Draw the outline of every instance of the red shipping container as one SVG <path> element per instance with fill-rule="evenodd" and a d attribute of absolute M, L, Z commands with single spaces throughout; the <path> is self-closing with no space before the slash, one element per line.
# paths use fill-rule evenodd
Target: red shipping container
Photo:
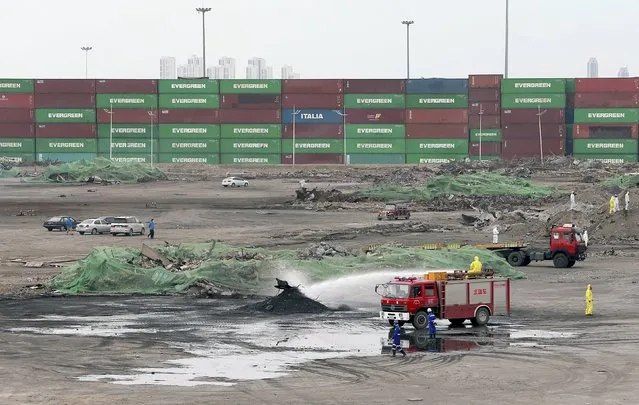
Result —
<path fill-rule="evenodd" d="M 540 147 L 538 134 L 536 138 L 507 140 L 502 141 L 502 158 L 509 160 L 527 158 L 540 157 Z M 553 139 L 543 139 L 543 148 L 544 158 L 554 155 L 559 156 L 564 156 L 564 138 L 555 138 Z"/>
<path fill-rule="evenodd" d="M 344 164 L 344 156 L 341 154 L 302 154 L 296 153 L 295 158 L 295 164 L 333 165 L 338 164 Z M 293 154 L 282 154 L 281 159 L 281 163 L 289 165 L 293 163 Z"/>
<path fill-rule="evenodd" d="M 220 108 L 225 109 L 249 109 L 253 110 L 258 109 L 281 109 L 281 95 L 261 94 L 235 94 L 225 95 L 220 95 Z"/>
<path fill-rule="evenodd" d="M 4 108 L 0 108 L 0 123 L 34 123 L 34 109 L 24 109 Z"/>
<path fill-rule="evenodd" d="M 485 114 L 481 116 L 481 124 L 480 121 L 480 115 L 475 115 L 469 116 L 468 125 L 473 128 L 497 129 L 501 127 L 501 115 L 485 115 Z"/>
<path fill-rule="evenodd" d="M 468 124 L 468 109 L 408 109 L 406 115 L 406 123 L 439 123 L 462 124 Z"/>
<path fill-rule="evenodd" d="M 602 124 L 599 123 L 595 124 L 574 124 L 572 134 L 573 138 L 578 139 L 590 138 L 591 137 L 599 139 L 639 139 L 639 125 L 635 124 Z"/>
<path fill-rule="evenodd" d="M 33 124 L 27 123 L 20 123 L 18 124 L 0 124 L 0 138 L 34 138 L 35 130 Z"/>
<path fill-rule="evenodd" d="M 344 92 L 352 94 L 358 93 L 361 94 L 379 94 L 383 93 L 388 94 L 404 94 L 406 85 L 405 80 L 399 79 L 349 79 L 344 81 Z"/>
<path fill-rule="evenodd" d="M 158 90 L 158 85 L 157 80 L 139 79 L 101 79 L 96 81 L 96 93 L 119 94 L 157 94 Z"/>
<path fill-rule="evenodd" d="M 92 79 L 37 79 L 35 82 L 35 93 L 38 94 L 54 93 L 73 94 L 95 94 L 96 90 L 96 81 Z"/>
<path fill-rule="evenodd" d="M 575 93 L 600 93 L 623 92 L 639 92 L 639 78 L 581 78 L 576 80 L 575 87 Z"/>
<path fill-rule="evenodd" d="M 499 74 L 486 74 L 484 75 L 470 75 L 468 79 L 469 84 L 469 88 L 474 89 L 499 89 L 503 75 Z"/>
<path fill-rule="evenodd" d="M 35 95 L 35 108 L 85 108 L 96 109 L 96 98 L 95 94 L 83 93 L 41 93 Z"/>
<path fill-rule="evenodd" d="M 0 96 L 0 108 L 7 109 L 11 109 L 15 108 L 20 109 L 28 109 L 34 107 L 34 98 L 32 94 L 7 93 L 2 93 Z"/>
<path fill-rule="evenodd" d="M 340 79 L 294 79 L 292 80 L 283 80 L 282 85 L 282 94 L 330 94 L 343 93 L 344 87 L 344 81 Z"/>
<path fill-rule="evenodd" d="M 501 106 L 500 102 L 496 101 L 496 102 L 489 101 L 487 102 L 474 102 L 469 104 L 469 115 L 479 115 L 480 109 L 483 110 L 484 115 L 501 115 Z"/>
<path fill-rule="evenodd" d="M 469 89 L 468 99 L 470 103 L 474 102 L 485 101 L 499 101 L 501 98 L 500 89 Z"/>
<path fill-rule="evenodd" d="M 342 109 L 344 105 L 344 96 L 341 94 L 287 94 L 282 96 L 282 108 L 296 108 L 319 109 Z"/>
<path fill-rule="evenodd" d="M 481 156 L 497 156 L 501 155 L 501 142 L 481 142 Z M 469 154 L 472 156 L 480 156 L 480 142 L 474 142 L 469 144 Z"/>
<path fill-rule="evenodd" d="M 502 140 L 539 138 L 539 128 L 538 124 L 515 124 L 513 125 L 504 125 L 502 128 Z M 543 125 L 542 123 L 542 139 L 565 138 L 566 127 L 562 124 L 551 124 Z"/>
<path fill-rule="evenodd" d="M 384 124 L 404 124 L 406 115 L 405 109 L 379 109 L 375 110 L 369 109 L 346 109 L 346 124 L 367 124 L 371 123 Z"/>
<path fill-rule="evenodd" d="M 113 123 L 122 124 L 150 124 L 151 119 L 148 109 L 113 109 Z M 100 108 L 96 110 L 97 114 L 97 123 L 109 124 L 111 118 L 110 109 Z M 156 109 L 155 114 L 154 123 L 158 123 L 158 113 Z"/>
<path fill-rule="evenodd" d="M 250 110 L 228 109 L 223 110 L 219 110 L 219 122 L 222 124 L 230 124 L 237 123 L 246 124 L 250 123 L 263 124 L 279 124 L 281 121 L 281 109 L 265 110 Z"/>
<path fill-rule="evenodd" d="M 624 93 L 618 92 L 616 93 L 579 93 L 575 94 L 574 104 L 575 108 L 635 108 L 639 107 L 639 92 L 629 93 Z"/>
<path fill-rule="evenodd" d="M 467 139 L 469 136 L 469 126 L 466 124 L 408 124 L 405 126 L 406 138 L 419 139 Z"/>
<path fill-rule="evenodd" d="M 35 126 L 35 138 L 97 138 L 97 126 L 93 124 L 79 124 L 73 123 L 71 124 L 39 124 Z"/>
<path fill-rule="evenodd" d="M 343 126 L 341 125 L 325 124 L 296 124 L 295 129 L 295 133 L 296 139 L 340 139 L 344 137 Z M 293 132 L 292 125 L 282 125 L 282 139 L 292 139 Z"/>
<path fill-rule="evenodd" d="M 538 115 L 538 109 L 507 109 L 502 110 L 501 119 L 503 125 L 534 123 L 538 123 L 539 120 Z M 565 113 L 564 109 L 548 109 L 541 117 L 542 124 L 561 124 L 565 123 Z"/>
<path fill-rule="evenodd" d="M 216 124 L 220 122 L 220 110 L 208 109 L 163 109 L 159 111 L 159 118 L 158 123 L 162 124 L 167 123 L 191 123 L 212 124 Z M 245 112 L 251 112 L 251 110 L 242 110 Z"/>

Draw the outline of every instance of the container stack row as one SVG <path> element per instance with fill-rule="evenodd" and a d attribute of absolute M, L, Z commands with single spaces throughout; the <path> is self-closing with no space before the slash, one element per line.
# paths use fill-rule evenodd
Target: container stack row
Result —
<path fill-rule="evenodd" d="M 471 75 L 469 78 L 469 125 L 470 129 L 468 135 L 470 143 L 468 152 L 471 159 L 483 160 L 496 159 L 501 158 L 501 144 L 502 140 L 501 125 L 501 82 L 504 75 Z"/>

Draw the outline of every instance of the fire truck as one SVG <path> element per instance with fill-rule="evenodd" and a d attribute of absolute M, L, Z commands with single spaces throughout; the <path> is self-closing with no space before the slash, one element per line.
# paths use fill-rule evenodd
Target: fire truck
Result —
<path fill-rule="evenodd" d="M 453 326 L 459 326 L 469 319 L 474 326 L 487 324 L 491 316 L 509 316 L 511 302 L 510 298 L 511 286 L 510 279 L 494 277 L 494 272 L 489 270 L 478 275 L 470 275 L 466 272 L 457 271 L 453 273 L 441 272 L 432 272 L 425 274 L 423 278 L 413 277 L 396 277 L 387 283 L 377 285 L 374 291 L 381 296 L 381 305 L 380 318 L 392 325 L 396 319 L 402 327 L 406 322 L 412 322 L 415 329 L 425 329 L 428 325 L 427 308 L 431 309 L 438 319 L 448 319 Z"/>

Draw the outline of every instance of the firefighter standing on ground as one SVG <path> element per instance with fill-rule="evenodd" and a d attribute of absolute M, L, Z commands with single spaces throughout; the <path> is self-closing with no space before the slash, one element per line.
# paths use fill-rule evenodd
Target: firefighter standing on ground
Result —
<path fill-rule="evenodd" d="M 611 216 L 614 212 L 614 208 L 615 204 L 614 196 L 611 196 L 610 200 L 609 201 L 609 213 Z"/>
<path fill-rule="evenodd" d="M 429 336 L 432 340 L 436 338 L 436 316 L 432 313 L 432 309 L 428 307 L 427 313 L 428 311 L 428 318 Z"/>
<path fill-rule="evenodd" d="M 592 286 L 589 284 L 587 287 L 586 294 L 585 292 L 586 306 L 585 315 L 590 316 L 594 315 L 593 314 L 593 299 Z"/>
<path fill-rule="evenodd" d="M 396 351 L 399 351 L 404 356 L 406 356 L 406 352 L 404 350 L 401 346 L 401 330 L 399 324 L 399 323 L 396 319 L 394 322 L 394 330 L 392 340 L 392 356 L 396 356 Z"/>
<path fill-rule="evenodd" d="M 480 261 L 478 256 L 475 256 L 474 261 L 471 263 L 468 274 L 480 274 L 482 270 L 482 264 Z"/>

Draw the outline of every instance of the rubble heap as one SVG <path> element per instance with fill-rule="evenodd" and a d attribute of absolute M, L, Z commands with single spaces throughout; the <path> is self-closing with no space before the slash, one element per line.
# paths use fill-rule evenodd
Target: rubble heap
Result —
<path fill-rule="evenodd" d="M 315 300 L 309 298 L 302 293 L 298 287 L 290 286 L 287 281 L 277 279 L 277 284 L 275 287 L 279 289 L 280 293 L 275 296 L 254 304 L 243 307 L 242 309 L 279 314 L 297 314 L 301 313 L 308 314 L 315 314 L 329 311 L 329 308 Z"/>
<path fill-rule="evenodd" d="M 298 257 L 301 259 L 307 259 L 311 258 L 320 260 L 326 257 L 345 256 L 351 255 L 347 250 L 339 246 L 332 246 L 325 242 L 321 242 L 318 244 L 311 244 L 308 248 L 298 251 Z"/>

